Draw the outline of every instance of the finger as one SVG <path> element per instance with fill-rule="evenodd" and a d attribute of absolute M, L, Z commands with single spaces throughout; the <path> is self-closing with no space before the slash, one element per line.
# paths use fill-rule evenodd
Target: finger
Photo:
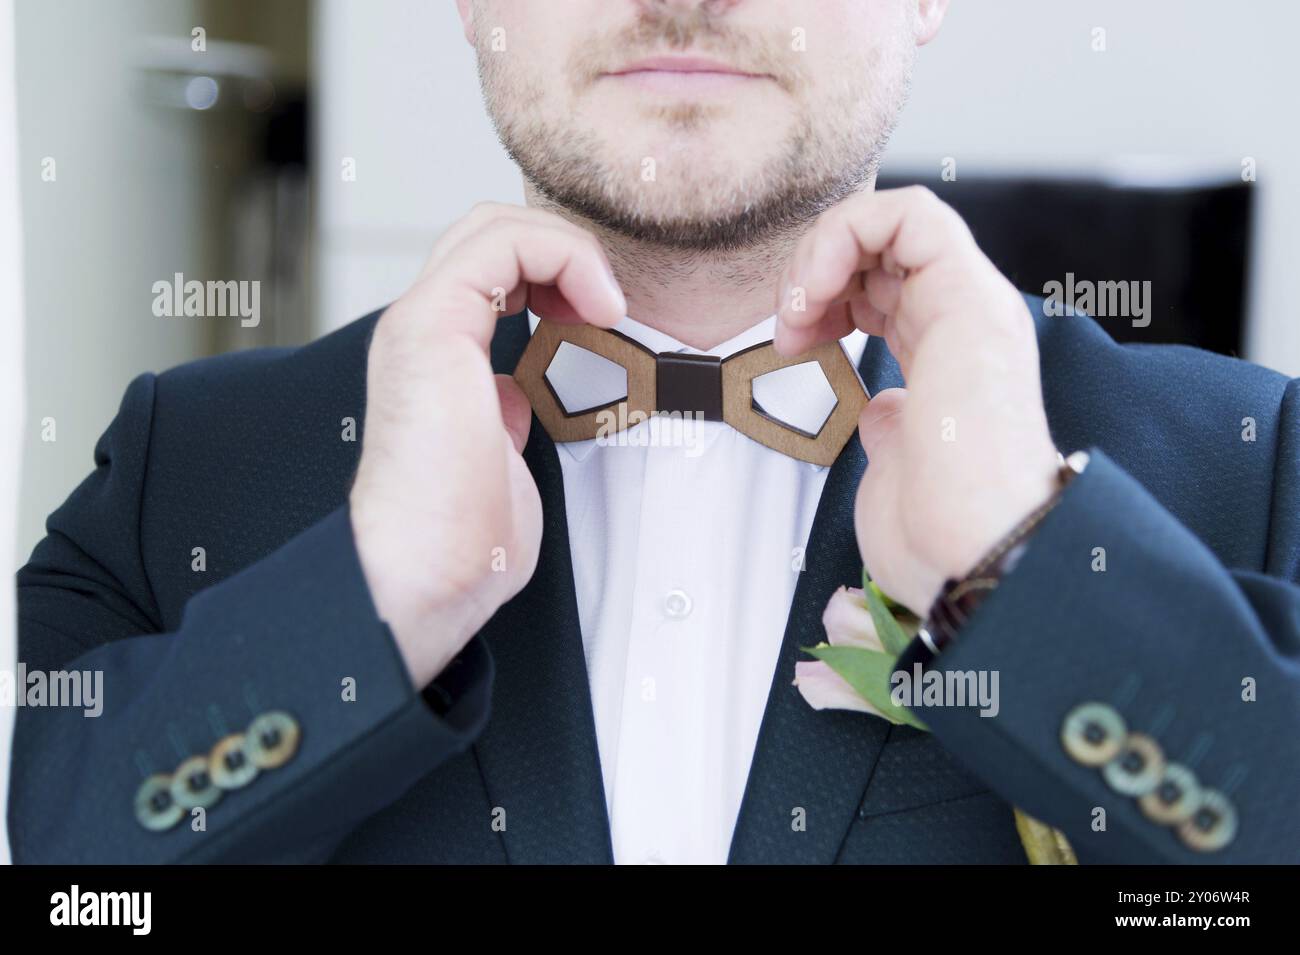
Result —
<path fill-rule="evenodd" d="M 568 230 L 510 219 L 496 219 L 448 253 L 441 268 L 411 290 L 414 304 L 427 303 L 427 313 L 437 320 L 428 323 L 428 333 L 440 337 L 463 333 L 487 349 L 497 316 L 483 306 L 504 289 L 513 290 L 524 283 L 554 286 L 580 319 L 602 327 L 611 327 L 626 315 L 626 302 L 606 259 L 593 238 L 576 236 Z"/>
<path fill-rule="evenodd" d="M 784 279 L 775 334 L 775 348 L 786 356 L 800 354 L 829 336 L 825 328 L 819 327 L 833 303 L 848 293 L 862 290 L 859 281 L 861 254 L 855 243 L 843 239 L 844 228 L 824 216 L 801 241 Z M 810 277 L 817 281 L 814 285 L 807 284 Z"/>
<path fill-rule="evenodd" d="M 828 308 L 855 279 L 865 263 L 874 259 L 877 264 L 910 281 L 946 257 L 969 256 L 975 244 L 960 217 L 926 189 L 911 188 L 859 195 L 826 212 L 803 239 L 784 278 L 778 320 L 778 350 L 788 354 L 817 340 L 818 334 L 805 334 L 821 322 Z"/>
<path fill-rule="evenodd" d="M 816 325 L 825 307 L 866 268 L 887 267 L 887 271 L 900 271 L 899 255 L 892 245 L 903 235 L 904 224 L 920 220 L 922 227 L 931 228 L 942 219 L 941 203 L 927 199 L 928 191 L 907 189 L 860 195 L 839 205 L 823 215 L 802 241 L 786 278 L 791 287 L 800 291 L 804 300 L 804 308 L 784 308 L 790 324 L 795 327 Z"/>
<path fill-rule="evenodd" d="M 531 223 L 565 230 L 579 240 L 592 243 L 603 259 L 605 254 L 594 237 L 588 231 L 556 214 L 542 210 L 495 202 L 480 202 L 475 205 L 468 214 L 456 222 L 440 236 L 421 271 L 419 281 L 426 279 L 444 262 L 451 251 L 493 222 L 512 221 L 527 224 Z M 547 287 L 541 287 L 541 293 L 524 284 L 510 290 L 503 301 L 499 293 L 506 291 L 499 287 L 494 290 L 493 307 L 499 316 L 518 314 L 526 308 L 543 317 L 563 323 L 573 323 L 583 321 L 558 292 Z"/>
<path fill-rule="evenodd" d="M 855 309 L 859 301 L 866 301 L 859 296 L 830 303 L 823 308 L 821 317 L 816 325 L 803 328 L 791 328 L 778 321 L 774 334 L 774 346 L 780 354 L 790 357 L 801 355 L 822 343 L 844 337 L 857 327 L 871 334 L 870 328 L 856 320 Z"/>
<path fill-rule="evenodd" d="M 587 231 L 552 212 L 521 206 L 495 202 L 481 202 L 474 205 L 468 213 L 445 230 L 435 243 L 419 275 L 420 280 L 433 273 L 451 251 L 467 238 L 475 234 L 492 222 L 500 220 L 509 220 L 550 226 L 571 231 L 575 235 L 591 237 Z"/>
<path fill-rule="evenodd" d="M 543 285 L 529 285 L 527 291 L 527 306 L 530 312 L 548 320 L 561 324 L 571 324 L 580 323 L 582 319 L 575 310 L 555 287 Z"/>
<path fill-rule="evenodd" d="M 521 453 L 526 445 L 531 426 L 532 410 L 527 397 L 510 375 L 496 374 L 495 379 L 503 423 L 516 451 Z"/>
<path fill-rule="evenodd" d="M 869 270 L 860 270 L 852 276 L 850 280 L 837 296 L 832 300 L 832 304 L 837 304 L 849 301 L 854 298 L 865 294 Z"/>
<path fill-rule="evenodd" d="M 891 274 L 883 268 L 873 270 L 867 277 L 865 294 L 869 303 L 876 311 L 888 315 L 896 313 L 899 309 L 903 285 L 903 279 L 896 275 Z"/>
<path fill-rule="evenodd" d="M 892 435 L 902 423 L 901 415 L 907 398 L 906 390 L 901 388 L 893 388 L 880 391 L 868 401 L 860 416 L 858 427 L 860 440 L 869 460 L 875 450 L 881 447 L 882 443 Z"/>
<path fill-rule="evenodd" d="M 967 254 L 975 243 L 964 221 L 953 209 L 924 187 L 910 187 L 870 194 L 870 205 L 866 211 L 847 210 L 843 222 L 850 228 L 863 252 L 879 254 L 887 271 L 902 275 L 921 270 L 950 255 Z"/>
<path fill-rule="evenodd" d="M 525 309 L 527 305 L 530 286 L 524 285 L 511 290 L 508 294 L 500 311 L 502 316 L 517 314 Z"/>
<path fill-rule="evenodd" d="M 792 341 L 799 354 L 824 341 L 841 338 L 849 334 L 856 328 L 870 335 L 885 337 L 889 316 L 899 309 L 902 280 L 879 267 L 859 274 L 852 287 L 832 302 L 822 320 L 811 329 L 804 329 L 792 335 L 788 332 L 786 341 Z"/>
<path fill-rule="evenodd" d="M 823 342 L 842 338 L 852 333 L 856 327 L 852 315 L 850 299 L 829 306 L 823 320 L 817 327 L 816 340 L 812 341 L 797 354 L 801 354 L 808 349 Z"/>
<path fill-rule="evenodd" d="M 523 220 L 524 207 L 492 202 L 481 202 L 475 204 L 467 214 L 447 228 L 438 238 L 421 270 L 419 278 L 424 278 L 433 273 L 446 257 L 448 253 L 466 238 L 482 229 L 489 222 L 501 218 Z"/>
<path fill-rule="evenodd" d="M 888 315 L 872 305 L 867 296 L 863 294 L 850 300 L 849 304 L 851 318 L 854 326 L 870 335 L 885 337 Z"/>

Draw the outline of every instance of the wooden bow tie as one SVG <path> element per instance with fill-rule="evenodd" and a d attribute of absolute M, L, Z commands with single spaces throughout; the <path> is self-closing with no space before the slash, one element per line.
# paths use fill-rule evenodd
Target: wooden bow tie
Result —
<path fill-rule="evenodd" d="M 691 415 L 704 420 L 721 421 L 763 445 L 800 460 L 829 467 L 856 430 L 858 418 L 868 396 L 857 372 L 837 341 L 826 342 L 797 357 L 780 356 L 769 340 L 722 359 L 712 356 L 671 353 L 658 354 L 621 333 L 586 324 L 558 324 L 540 320 L 513 374 L 547 433 L 556 443 L 589 440 L 657 414 Z M 815 434 L 803 431 L 766 414 L 753 400 L 753 380 L 767 373 L 812 361 L 818 363 L 837 400 L 833 409 Z M 568 412 L 545 375 L 561 344 L 566 341 L 618 364 L 627 372 L 627 395 L 601 406 Z"/>

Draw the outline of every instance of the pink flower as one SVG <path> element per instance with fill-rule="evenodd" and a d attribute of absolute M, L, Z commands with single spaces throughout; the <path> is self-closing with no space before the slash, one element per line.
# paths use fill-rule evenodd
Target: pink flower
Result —
<path fill-rule="evenodd" d="M 807 703 L 817 710 L 828 709 L 851 710 L 881 716 L 880 712 L 861 696 L 826 663 L 819 661 L 797 661 L 794 684 Z"/>
<path fill-rule="evenodd" d="M 884 648 L 878 636 L 861 589 L 842 587 L 832 595 L 828 602 L 822 620 L 829 643 L 836 646 L 853 646 L 883 652 Z"/>
<path fill-rule="evenodd" d="M 849 646 L 884 652 L 861 589 L 841 587 L 829 600 L 823 616 L 823 623 L 829 642 L 836 646 Z M 796 662 L 794 683 L 807 703 L 815 709 L 842 709 L 881 715 L 877 709 L 860 695 L 826 663 L 819 661 Z"/>

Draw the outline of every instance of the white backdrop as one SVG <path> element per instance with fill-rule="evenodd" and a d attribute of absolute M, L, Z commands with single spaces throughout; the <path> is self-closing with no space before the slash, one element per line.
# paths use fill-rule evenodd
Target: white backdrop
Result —
<path fill-rule="evenodd" d="M 147 36 L 187 37 L 198 18 L 196 0 L 10 0 L 14 9 L 21 173 L 19 183 L 24 211 L 27 399 L 31 421 L 23 446 L 23 506 L 19 520 L 18 556 L 23 563 L 44 533 L 44 520 L 93 469 L 92 449 L 115 413 L 127 384 L 142 371 L 158 371 L 205 354 L 211 325 L 201 322 L 161 322 L 151 313 L 152 283 L 177 271 L 213 274 L 210 255 L 224 237 L 212 226 L 203 174 L 211 149 L 202 139 L 202 126 L 181 110 L 160 109 L 139 93 Z M 46 156 L 56 164 L 53 181 L 43 177 Z M 38 425 L 53 418 L 57 433 L 49 435 Z"/>
<path fill-rule="evenodd" d="M 13 671 L 16 659 L 14 590 L 13 583 L 19 468 L 19 454 L 24 417 L 23 372 L 22 270 L 15 117 L 12 0 L 0 0 L 0 343 L 0 448 L 6 449 L 0 456 L 0 578 L 4 583 L 0 587 L 0 669 Z M 0 863 L 10 862 L 6 824 L 9 759 L 13 709 L 0 704 Z"/>
<path fill-rule="evenodd" d="M 1300 317 L 1290 284 L 1300 246 L 1300 177 L 1292 160 L 1300 153 L 1300 124 L 1294 121 L 1300 64 L 1292 46 L 1300 28 L 1300 4 L 1277 0 L 953 0 L 949 19 L 936 42 L 921 51 L 913 96 L 886 160 L 889 171 L 937 175 L 944 156 L 957 158 L 959 175 L 987 171 L 1132 175 L 1151 167 L 1237 175 L 1244 156 L 1258 160 L 1260 196 L 1248 357 L 1300 376 Z M 519 201 L 519 180 L 483 113 L 471 51 L 464 40 L 452 0 L 317 0 L 316 31 L 319 309 L 320 331 L 327 331 L 391 300 L 410 284 L 437 234 L 480 199 Z M 342 181 L 341 162 L 356 160 L 356 181 Z M 1093 30 L 1105 29 L 1105 52 L 1093 52 Z"/>

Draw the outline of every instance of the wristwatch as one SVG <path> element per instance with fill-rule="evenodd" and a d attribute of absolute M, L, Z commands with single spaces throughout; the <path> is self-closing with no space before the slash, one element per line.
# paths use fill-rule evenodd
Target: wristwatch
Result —
<path fill-rule="evenodd" d="M 1033 533 L 1058 502 L 1067 487 L 1086 468 L 1089 457 L 1087 451 L 1078 451 L 1066 457 L 1058 453 L 1057 487 L 1051 497 L 1023 520 L 985 555 L 966 576 L 959 579 L 950 578 L 945 582 L 917 634 L 900 656 L 894 669 L 912 672 L 916 662 L 926 668 L 957 639 L 958 634 L 975 611 L 997 587 L 1002 579 L 1013 571 L 1028 548 Z"/>

